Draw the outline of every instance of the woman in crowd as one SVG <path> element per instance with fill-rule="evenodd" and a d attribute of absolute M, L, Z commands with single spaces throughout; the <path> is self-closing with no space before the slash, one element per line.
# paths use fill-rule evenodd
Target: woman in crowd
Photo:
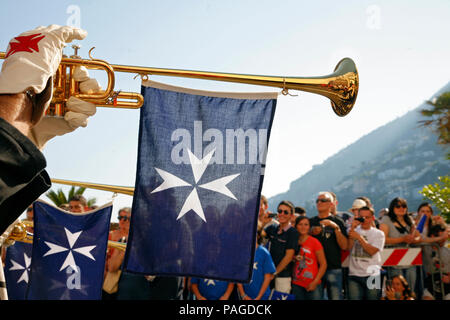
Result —
<path fill-rule="evenodd" d="M 122 266 L 125 254 L 125 250 L 113 249 L 112 247 L 107 255 L 106 266 L 106 272 L 118 273 L 116 292 L 107 295 L 105 291 L 103 293 L 103 299 L 105 300 L 109 299 L 116 300 L 147 300 L 150 294 L 150 290 L 149 281 L 142 275 L 126 272 L 122 272 Z M 116 241 L 125 243 L 127 242 L 130 226 L 131 212 L 131 208 L 127 207 L 119 210 L 118 221 L 119 219 L 119 229 L 111 232 L 109 239 Z"/>
<path fill-rule="evenodd" d="M 386 296 L 382 299 L 385 300 L 415 300 L 415 294 L 414 294 L 405 278 L 401 275 L 397 275 L 392 278 L 391 283 L 391 284 L 386 286 Z"/>
<path fill-rule="evenodd" d="M 385 247 L 404 247 L 421 242 L 421 237 L 419 232 L 416 228 L 414 223 L 408 213 L 407 200 L 397 197 L 390 202 L 388 214 L 383 217 L 381 221 L 380 228 L 385 234 Z M 400 266 L 398 267 L 391 267 L 387 268 L 387 273 L 388 279 L 392 280 L 394 276 L 403 275 L 407 280 L 410 286 L 414 289 L 416 281 L 416 266 Z"/>
<path fill-rule="evenodd" d="M 423 202 L 425 203 L 420 204 L 417 210 L 417 218 L 416 222 L 417 228 L 421 234 L 425 235 L 423 236 L 428 236 L 428 232 L 432 222 L 433 210 L 431 206 L 427 202 Z"/>
<path fill-rule="evenodd" d="M 327 264 L 323 248 L 319 240 L 309 235 L 310 227 L 309 219 L 305 216 L 301 216 L 296 219 L 295 227 L 299 233 L 299 239 L 298 241 L 299 247 L 294 258 L 295 265 L 292 280 L 292 294 L 294 294 L 297 300 L 320 300 L 322 296 L 321 291 L 321 279 L 325 273 L 327 268 Z"/>
<path fill-rule="evenodd" d="M 119 280 L 121 271 L 120 271 L 124 253 L 118 249 L 108 248 L 105 265 L 105 274 L 104 272 L 105 281 L 102 293 L 102 300 L 117 300 L 117 284 Z M 119 210 L 118 215 L 118 228 L 109 232 L 108 240 L 125 243 L 128 237 L 130 227 L 131 209 L 130 207 L 124 207 Z M 111 283 L 113 280 L 116 284 L 114 285 Z"/>
<path fill-rule="evenodd" d="M 433 215 L 433 210 L 430 204 L 425 202 L 420 204 L 417 210 L 417 218 L 416 222 L 418 231 L 422 234 L 423 242 L 430 242 L 436 240 L 429 239 L 430 235 L 430 230 L 433 225 L 440 224 L 446 224 L 442 216 L 437 215 Z"/>

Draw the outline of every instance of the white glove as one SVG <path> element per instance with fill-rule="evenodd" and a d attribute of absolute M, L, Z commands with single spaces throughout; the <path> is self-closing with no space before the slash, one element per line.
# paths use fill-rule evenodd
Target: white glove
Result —
<path fill-rule="evenodd" d="M 75 39 L 82 40 L 87 36 L 87 32 L 80 29 L 66 26 L 51 25 L 47 27 L 41 26 L 33 30 L 25 32 L 11 40 L 7 49 L 5 58 L 0 75 L 0 94 L 11 94 L 22 93 L 32 88 L 37 95 L 36 122 L 40 119 L 48 107 L 52 97 L 52 88 L 53 82 L 49 81 L 55 73 L 61 61 L 62 55 L 62 51 L 65 45 Z M 38 95 L 42 93 L 42 97 Z"/>
<path fill-rule="evenodd" d="M 73 131 L 79 127 L 86 127 L 88 122 L 88 117 L 94 115 L 96 112 L 96 106 L 89 102 L 84 101 L 75 97 L 70 97 L 67 102 L 66 106 L 69 111 L 65 114 L 64 118 L 52 117 L 43 117 L 37 125 L 33 127 L 29 136 L 28 136 L 41 151 L 48 140 L 52 139 L 56 136 L 60 136 Z M 85 67 L 75 67 L 73 77 L 75 81 L 80 81 L 80 89 L 81 93 L 95 93 L 100 91 L 101 87 L 95 79 L 91 79 Z"/>
<path fill-rule="evenodd" d="M 144 276 L 147 281 L 152 282 L 156 277 L 157 276 L 147 275 L 145 276 Z"/>

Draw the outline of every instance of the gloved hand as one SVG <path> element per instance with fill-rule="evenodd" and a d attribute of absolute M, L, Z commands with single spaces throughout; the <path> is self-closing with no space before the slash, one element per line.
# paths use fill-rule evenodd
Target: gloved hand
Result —
<path fill-rule="evenodd" d="M 66 106 L 69 111 L 65 114 L 64 118 L 50 117 L 43 117 L 37 125 L 33 127 L 29 136 L 28 136 L 41 151 L 45 145 L 46 142 L 56 136 L 60 136 L 73 131 L 79 127 L 87 127 L 88 117 L 96 114 L 96 106 L 89 102 L 84 101 L 75 97 L 70 97 L 67 102 Z M 101 87 L 95 79 L 91 79 L 85 67 L 75 67 L 73 76 L 74 80 L 80 82 L 79 88 L 82 93 L 95 93 L 100 91 Z"/>
<path fill-rule="evenodd" d="M 144 276 L 146 280 L 150 282 L 154 281 L 154 280 L 156 277 L 157 276 L 147 275 L 145 276 Z"/>
<path fill-rule="evenodd" d="M 55 73 L 60 63 L 62 56 L 62 51 L 65 45 L 75 39 L 82 40 L 87 36 L 87 32 L 77 28 L 66 26 L 51 25 L 47 27 L 42 26 L 30 31 L 25 32 L 10 41 L 0 75 L 0 94 L 15 94 L 25 92 L 31 88 L 37 96 L 37 104 L 33 113 L 32 123 L 38 123 L 45 111 L 48 107 L 52 97 L 53 82 L 52 77 Z"/>

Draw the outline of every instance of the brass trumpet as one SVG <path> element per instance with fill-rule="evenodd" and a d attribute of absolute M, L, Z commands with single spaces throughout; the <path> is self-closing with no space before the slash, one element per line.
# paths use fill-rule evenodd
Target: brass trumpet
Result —
<path fill-rule="evenodd" d="M 26 230 L 28 229 L 26 228 L 33 227 L 33 222 L 31 221 L 22 221 L 16 223 L 7 239 L 8 240 L 23 242 L 28 243 L 32 243 L 33 241 L 33 233 L 32 233 Z M 114 248 L 125 251 L 126 249 L 126 243 L 119 242 L 108 240 L 108 248 Z"/>
<path fill-rule="evenodd" d="M 54 88 L 53 97 L 47 115 L 63 116 L 65 112 L 65 105 L 70 95 L 93 103 L 100 107 L 107 107 L 136 109 L 141 107 L 144 100 L 141 94 L 130 92 L 114 91 L 115 80 L 114 73 L 121 72 L 134 73 L 141 76 L 144 81 L 150 75 L 158 75 L 200 79 L 249 84 L 281 88 L 286 95 L 289 89 L 298 90 L 322 95 L 330 99 L 333 111 L 339 116 L 345 116 L 351 111 L 355 103 L 359 87 L 359 78 L 355 64 L 351 58 L 343 58 L 335 68 L 333 73 L 325 76 L 313 77 L 292 77 L 270 76 L 237 74 L 186 70 L 146 67 L 119 65 L 112 65 L 105 61 L 93 58 L 91 53 L 94 48 L 90 48 L 89 55 L 90 59 L 82 59 L 78 54 L 79 46 L 73 45 L 75 52 L 71 57 L 64 56 L 54 78 Z M 96 94 L 81 94 L 77 84 L 73 79 L 73 71 L 75 66 L 84 66 L 89 69 L 104 70 L 108 76 L 108 84 L 105 90 Z M 0 59 L 4 59 L 5 53 L 0 51 Z"/>
<path fill-rule="evenodd" d="M 62 184 L 82 187 L 124 194 L 133 196 L 134 192 L 134 187 L 115 186 L 111 185 L 100 184 L 85 182 L 72 181 L 60 179 L 51 179 L 52 183 Z M 28 243 L 33 243 L 33 234 L 26 229 L 34 226 L 32 221 L 22 221 L 15 224 L 12 230 L 7 239 L 8 240 L 23 242 Z M 108 248 L 114 248 L 125 251 L 126 249 L 126 243 L 108 240 Z"/>
<path fill-rule="evenodd" d="M 69 185 L 74 186 L 89 188 L 105 191 L 109 191 L 111 192 L 124 194 L 133 196 L 134 194 L 134 187 L 118 186 L 109 185 L 84 182 L 73 181 L 60 179 L 51 179 L 52 183 Z"/>

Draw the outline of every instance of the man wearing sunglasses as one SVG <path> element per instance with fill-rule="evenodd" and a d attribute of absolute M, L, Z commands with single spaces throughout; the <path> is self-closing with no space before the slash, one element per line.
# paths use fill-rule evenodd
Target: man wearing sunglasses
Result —
<path fill-rule="evenodd" d="M 279 225 L 271 225 L 264 229 L 263 236 L 267 235 L 269 242 L 269 251 L 276 267 L 275 278 L 273 285 L 276 291 L 286 293 L 290 293 L 291 289 L 291 278 L 293 265 L 292 260 L 297 247 L 299 234 L 295 228 L 290 223 L 291 219 L 294 214 L 294 206 L 289 201 L 281 201 L 278 207 L 278 219 Z"/>
<path fill-rule="evenodd" d="M 110 232 L 108 239 L 109 240 L 120 242 L 126 242 L 128 236 L 130 224 L 131 214 L 131 207 L 124 207 L 119 210 L 118 217 L 119 225 L 118 229 L 111 231 Z M 108 248 L 105 266 L 105 278 L 107 272 L 113 272 L 120 268 L 124 257 L 124 251 L 112 248 Z M 103 300 L 115 300 L 117 297 L 117 292 L 112 293 L 108 293 L 103 290 Z"/>
<path fill-rule="evenodd" d="M 340 300 L 342 292 L 341 250 L 346 250 L 348 243 L 347 234 L 345 224 L 341 218 L 332 214 L 333 202 L 333 196 L 328 192 L 320 192 L 316 201 L 318 216 L 313 217 L 310 221 L 311 227 L 311 234 L 317 238 L 323 246 L 327 262 L 327 270 L 322 279 L 321 287 L 323 292 L 326 286 L 328 299 L 333 300 Z"/>
<path fill-rule="evenodd" d="M 117 218 L 119 222 L 119 227 L 118 229 L 111 232 L 111 240 L 115 241 L 119 241 L 121 239 L 125 238 L 125 241 L 128 237 L 131 217 L 131 208 L 129 207 L 124 207 L 119 210 L 118 216 Z"/>

